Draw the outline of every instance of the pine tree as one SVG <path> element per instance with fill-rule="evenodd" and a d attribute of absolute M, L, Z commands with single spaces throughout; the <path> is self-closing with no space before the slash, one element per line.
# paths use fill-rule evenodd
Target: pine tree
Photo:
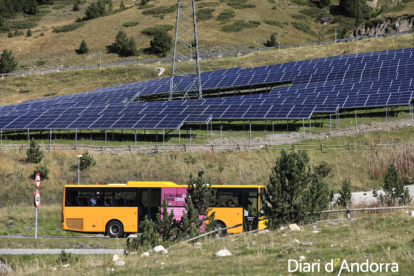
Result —
<path fill-rule="evenodd" d="M 157 220 L 156 225 L 156 229 L 164 243 L 170 242 L 177 238 L 177 232 L 178 230 L 177 225 L 177 221 L 173 218 L 175 217 L 173 209 L 169 215 L 168 210 L 168 204 L 166 196 L 165 195 L 161 208 L 159 208 L 159 213 L 156 214 Z"/>
<path fill-rule="evenodd" d="M 345 179 L 342 184 L 342 187 L 340 191 L 339 189 L 339 196 L 337 200 L 338 205 L 341 205 L 345 207 L 351 202 L 352 195 L 350 187 L 350 181 L 347 179 Z"/>
<path fill-rule="evenodd" d="M 14 36 L 12 32 L 10 30 L 8 33 L 8 38 L 12 38 Z"/>
<path fill-rule="evenodd" d="M 108 8 L 108 12 L 112 12 L 113 10 L 113 5 L 112 0 L 109 0 Z"/>
<path fill-rule="evenodd" d="M 25 0 L 23 7 L 23 11 L 28 14 L 36 14 L 38 11 L 38 4 L 36 0 L 27 0 L 26 2 Z"/>
<path fill-rule="evenodd" d="M 330 6 L 331 4 L 331 0 L 320 0 L 319 3 L 319 7 L 322 8 L 327 7 L 325 6 Z"/>
<path fill-rule="evenodd" d="M 125 8 L 125 6 L 123 2 L 124 1 L 121 1 L 120 8 L 122 10 L 126 9 Z"/>
<path fill-rule="evenodd" d="M 147 2 L 149 1 L 145 0 L 141 0 L 141 5 L 143 6 L 147 5 Z"/>
<path fill-rule="evenodd" d="M 79 11 L 80 9 L 79 4 L 76 2 L 75 1 L 73 8 L 72 7 L 73 11 Z"/>
<path fill-rule="evenodd" d="M 40 163 L 42 160 L 44 156 L 43 152 L 40 150 L 40 146 L 36 143 L 34 139 L 33 138 L 30 142 L 30 146 L 28 150 L 27 151 L 27 161 L 31 163 Z"/>
<path fill-rule="evenodd" d="M 39 164 L 35 169 L 30 177 L 30 179 L 35 179 L 37 173 L 39 173 L 42 180 L 45 179 L 49 179 L 49 170 L 46 165 L 47 164 Z"/>
<path fill-rule="evenodd" d="M 32 36 L 32 33 L 30 28 L 29 28 L 26 35 L 28 37 Z"/>
<path fill-rule="evenodd" d="M 82 41 L 79 48 L 77 52 L 80 54 L 85 54 L 89 53 L 90 50 L 89 49 L 87 45 L 85 40 L 82 40 Z"/>
<path fill-rule="evenodd" d="M 139 226 L 139 229 L 142 229 L 142 234 L 140 235 L 136 238 L 131 241 L 133 242 L 129 242 L 129 238 L 126 243 L 128 250 L 132 251 L 132 250 L 136 251 L 138 248 L 143 247 L 145 251 L 146 250 L 150 249 L 154 246 L 158 244 L 158 240 L 157 235 L 155 231 L 155 227 L 154 223 L 145 216 L 144 220 L 143 220 Z"/>
<path fill-rule="evenodd" d="M 105 5 L 103 1 L 101 0 L 99 0 L 97 3 L 97 7 L 99 15 L 100 16 L 101 16 L 105 15 L 106 11 Z"/>
<path fill-rule="evenodd" d="M 162 56 L 166 56 L 167 52 L 170 51 L 173 45 L 173 41 L 171 36 L 165 31 L 160 31 L 155 34 L 155 35 L 153 39 L 150 43 L 151 47 L 156 54 L 161 54 Z"/>
<path fill-rule="evenodd" d="M 96 161 L 93 157 L 92 154 L 91 156 L 87 150 L 82 154 L 82 156 L 80 160 L 80 169 L 83 170 L 88 170 L 88 169 L 93 167 L 96 165 Z"/>
<path fill-rule="evenodd" d="M 404 183 L 399 176 L 398 172 L 394 164 L 392 163 L 388 170 L 387 174 L 385 176 L 383 189 L 387 200 L 387 204 L 388 206 L 396 204 L 396 200 L 402 197 L 404 193 Z"/>
<path fill-rule="evenodd" d="M 267 40 L 267 42 L 265 44 L 266 47 L 273 47 L 277 46 L 277 43 L 275 34 L 272 33 L 270 37 L 270 40 Z"/>
<path fill-rule="evenodd" d="M 15 61 L 15 57 L 13 55 L 11 50 L 9 51 L 5 49 L 0 57 L 0 73 L 8 73 L 13 71 L 17 65 L 17 64 L 19 62 Z"/>
<path fill-rule="evenodd" d="M 316 173 L 312 173 L 308 164 L 309 160 L 308 155 L 304 152 L 292 152 L 289 154 L 282 150 L 281 155 L 277 160 L 275 165 L 272 169 L 268 186 L 268 192 L 265 196 L 266 204 L 264 204 L 265 213 L 270 218 L 269 226 L 276 226 L 283 223 L 297 222 L 309 220 L 309 212 L 313 212 L 317 210 L 323 210 L 329 203 L 329 190 L 322 176 Z"/>
<path fill-rule="evenodd" d="M 85 20 L 89 20 L 97 18 L 101 16 L 101 13 L 100 15 L 98 7 L 95 3 L 91 3 L 89 7 L 87 9 L 85 13 L 84 21 Z"/>
<path fill-rule="evenodd" d="M 197 211 L 199 215 L 204 217 L 202 219 L 198 219 L 196 222 L 199 228 L 207 222 L 207 231 L 215 227 L 215 212 L 211 212 L 210 206 L 213 206 L 216 201 L 216 192 L 212 188 L 211 184 L 212 182 L 211 178 L 207 178 L 203 177 L 205 173 L 204 170 L 198 171 L 198 177 L 196 178 L 193 177 L 192 173 L 190 173 L 190 177 L 188 183 L 186 202 L 191 201 L 194 207 Z"/>
<path fill-rule="evenodd" d="M 113 47 L 114 52 L 115 52 L 122 56 L 131 56 L 136 55 L 138 54 L 138 50 L 137 50 L 135 41 L 132 37 L 128 39 L 126 32 L 122 30 L 120 30 L 117 35 Z"/>
<path fill-rule="evenodd" d="M 199 220 L 200 215 L 194 207 L 194 206 L 191 200 L 186 200 L 185 213 L 183 210 L 183 215 L 179 223 L 180 237 L 184 239 L 195 237 L 199 235 L 200 235 Z"/>

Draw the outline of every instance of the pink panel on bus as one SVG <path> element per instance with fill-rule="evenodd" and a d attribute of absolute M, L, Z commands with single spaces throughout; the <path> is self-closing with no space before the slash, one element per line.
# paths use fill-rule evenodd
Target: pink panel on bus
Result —
<path fill-rule="evenodd" d="M 163 200 L 165 195 L 167 197 L 167 201 L 171 207 L 176 206 L 184 206 L 185 202 L 186 192 L 186 188 L 162 188 L 161 191 L 162 200 Z"/>

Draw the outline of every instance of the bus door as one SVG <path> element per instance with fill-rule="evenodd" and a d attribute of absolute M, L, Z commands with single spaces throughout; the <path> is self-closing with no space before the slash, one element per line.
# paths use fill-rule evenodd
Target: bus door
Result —
<path fill-rule="evenodd" d="M 244 217 L 244 231 L 249 231 L 256 230 L 258 227 L 258 189 L 256 188 L 245 188 L 244 191 L 243 215 Z"/>
<path fill-rule="evenodd" d="M 142 229 L 140 227 L 141 223 L 145 218 L 146 215 L 149 220 L 156 221 L 156 214 L 159 213 L 159 208 L 161 205 L 161 188 L 139 188 L 139 195 L 138 218 L 138 232 L 142 232 Z"/>

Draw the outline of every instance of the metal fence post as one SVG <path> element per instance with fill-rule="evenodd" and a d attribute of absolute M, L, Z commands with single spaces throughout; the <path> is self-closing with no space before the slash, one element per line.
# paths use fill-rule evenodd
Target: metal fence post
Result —
<path fill-rule="evenodd" d="M 222 128 L 224 127 L 220 126 L 220 144 L 222 147 Z"/>

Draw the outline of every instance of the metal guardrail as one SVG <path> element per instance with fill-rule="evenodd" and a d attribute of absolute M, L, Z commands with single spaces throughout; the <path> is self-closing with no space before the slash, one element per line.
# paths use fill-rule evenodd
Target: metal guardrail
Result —
<path fill-rule="evenodd" d="M 221 52 L 212 53 L 206 54 L 201 54 L 199 58 L 206 59 L 217 58 L 221 58 L 233 56 L 241 56 L 243 52 L 245 54 L 257 51 L 261 51 L 273 49 L 277 49 L 298 47 L 314 45 L 319 45 L 333 43 L 344 43 L 367 39 L 386 37 L 399 36 L 414 33 L 414 31 L 408 31 L 404 32 L 395 33 L 387 34 L 380 34 L 369 36 L 363 36 L 357 37 L 332 40 L 303 43 L 270 47 L 257 48 L 245 49 Z M 42 69 L 9 73 L 5 73 L 1 74 L 1 80 L 5 77 L 23 77 L 27 75 L 38 74 L 53 73 L 67 71 L 71 70 L 94 69 L 105 67 L 117 66 L 133 64 L 148 64 L 161 63 L 172 62 L 172 57 L 170 58 L 161 58 L 153 59 L 111 63 L 91 65 L 77 66 L 66 67 L 49 69 Z"/>

